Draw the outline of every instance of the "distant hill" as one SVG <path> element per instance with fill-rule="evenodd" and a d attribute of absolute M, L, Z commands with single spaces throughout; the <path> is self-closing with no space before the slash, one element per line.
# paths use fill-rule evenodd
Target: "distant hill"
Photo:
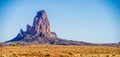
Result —
<path fill-rule="evenodd" d="M 42 10 L 38 11 L 36 16 L 34 17 L 33 24 L 32 26 L 27 24 L 26 32 L 25 30 L 24 32 L 21 28 L 20 31 L 16 37 L 10 40 L 5 42 L 1 42 L 0 45 L 7 45 L 8 46 L 15 43 L 22 45 L 37 45 L 42 44 L 57 45 L 83 45 L 98 46 L 96 45 L 101 46 L 99 45 L 106 46 L 120 46 L 120 44 L 116 43 L 114 43 L 108 44 L 110 43 L 106 44 L 100 44 L 90 43 L 79 41 L 67 40 L 59 38 L 58 38 L 56 33 L 55 32 L 51 32 L 50 29 L 50 25 L 49 21 L 47 17 L 47 15 L 45 11 L 46 10 Z"/>

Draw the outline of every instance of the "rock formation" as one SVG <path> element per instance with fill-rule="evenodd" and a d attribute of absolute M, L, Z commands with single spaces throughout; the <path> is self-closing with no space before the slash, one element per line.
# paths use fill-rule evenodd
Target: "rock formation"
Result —
<path fill-rule="evenodd" d="M 79 41 L 67 40 L 59 38 L 57 36 L 55 32 L 51 32 L 50 29 L 50 24 L 45 11 L 44 10 L 38 11 L 36 16 L 34 18 L 32 27 L 31 25 L 27 25 L 26 31 L 23 31 L 21 28 L 20 31 L 16 37 L 11 40 L 4 42 L 0 42 L 0 45 L 7 45 L 7 46 L 11 45 L 15 43 L 22 45 L 32 45 L 47 44 L 62 45 L 83 45 L 98 46 L 120 46 L 120 44 L 116 43 L 118 44 L 114 43 L 116 44 L 100 44 L 90 43 Z"/>
<path fill-rule="evenodd" d="M 91 45 L 93 44 L 76 41 L 68 40 L 58 38 L 55 32 L 51 32 L 50 29 L 50 24 L 45 11 L 43 10 L 39 11 L 38 11 L 36 16 L 34 17 L 33 24 L 32 26 L 27 24 L 26 32 L 25 30 L 24 32 L 21 28 L 20 30 L 20 34 L 19 32 L 18 35 L 14 38 L 13 39 L 8 41 L 4 43 L 1 44 L 7 45 L 11 45 L 13 43 L 17 43 L 21 45 L 27 45 L 36 44 L 34 45 L 39 44 L 47 44 L 62 45 L 89 45 L 87 44 Z"/>
<path fill-rule="evenodd" d="M 37 14 L 34 19 L 33 24 L 33 26 L 27 25 L 27 29 L 26 32 L 31 35 L 37 35 L 38 36 L 39 35 L 41 37 L 47 37 L 47 34 L 50 34 L 50 25 L 45 11 L 43 10 L 38 12 L 37 13 Z"/>
<path fill-rule="evenodd" d="M 20 33 L 13 39 L 7 42 L 14 41 L 12 42 L 17 41 L 27 41 L 25 42 L 32 41 L 39 41 L 38 38 L 44 39 L 44 41 L 47 39 L 57 39 L 57 36 L 55 32 L 51 32 L 50 30 L 50 26 L 49 21 L 47 17 L 46 12 L 43 10 L 39 11 L 38 11 L 36 16 L 34 17 L 33 24 L 32 26 L 27 24 L 26 32 L 25 30 L 24 32 L 21 28 L 20 31 Z"/>

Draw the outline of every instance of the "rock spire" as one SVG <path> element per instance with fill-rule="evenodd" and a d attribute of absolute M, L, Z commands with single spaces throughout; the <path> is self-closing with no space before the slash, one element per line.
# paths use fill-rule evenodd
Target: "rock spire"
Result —
<path fill-rule="evenodd" d="M 38 11 L 36 16 L 35 17 L 33 21 L 33 25 L 32 26 L 28 25 L 27 24 L 27 28 L 26 32 L 31 35 L 39 35 L 41 37 L 47 37 L 47 34 L 50 34 L 50 26 L 49 21 L 47 17 L 46 12 L 43 10 L 39 11 Z"/>
<path fill-rule="evenodd" d="M 33 25 L 32 26 L 28 24 L 27 24 L 26 28 L 27 26 L 26 31 L 24 31 L 21 29 L 20 28 L 20 32 L 14 39 L 10 40 L 11 41 L 39 41 L 37 42 L 43 41 L 47 41 L 47 39 L 57 39 L 57 36 L 55 32 L 51 32 L 50 30 L 50 26 L 49 21 L 47 17 L 47 15 L 45 11 L 46 10 L 40 10 L 40 12 L 39 10 L 34 18 L 33 23 Z M 42 39 L 43 40 L 38 40 L 38 39 Z M 8 42 L 9 42 L 9 41 L 8 41 Z"/>

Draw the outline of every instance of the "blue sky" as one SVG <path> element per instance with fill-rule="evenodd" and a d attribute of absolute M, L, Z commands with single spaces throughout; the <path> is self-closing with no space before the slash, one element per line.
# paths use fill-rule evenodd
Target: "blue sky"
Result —
<path fill-rule="evenodd" d="M 47 13 L 51 28 L 51 31 L 53 31 L 57 33 L 58 37 L 65 39 L 72 40 L 82 41 L 96 43 L 111 43 L 120 42 L 120 5 L 120 1 L 118 0 L 0 0 L 0 37 L 0 42 L 9 40 L 13 38 L 18 34 L 20 29 L 22 28 L 25 32 L 26 28 L 26 24 L 28 24 L 32 25 L 33 19 L 35 16 L 37 11 L 44 9 Z"/>

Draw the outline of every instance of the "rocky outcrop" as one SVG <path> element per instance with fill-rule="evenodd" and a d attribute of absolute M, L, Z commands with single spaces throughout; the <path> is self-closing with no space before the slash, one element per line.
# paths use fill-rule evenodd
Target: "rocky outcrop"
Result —
<path fill-rule="evenodd" d="M 34 17 L 33 24 L 32 26 L 28 24 L 27 24 L 26 28 L 27 26 L 26 31 L 24 31 L 21 29 L 20 28 L 20 33 L 13 39 L 9 41 L 39 41 L 38 38 L 45 39 L 43 38 L 50 39 L 57 39 L 57 36 L 55 32 L 51 32 L 50 29 L 50 27 L 49 20 L 48 20 L 46 12 L 44 10 L 38 11 L 36 16 Z"/>
<path fill-rule="evenodd" d="M 18 35 L 14 38 L 11 40 L 4 43 L 6 45 L 11 45 L 12 43 L 16 43 L 22 45 L 27 45 L 36 44 L 34 45 L 39 44 L 47 44 L 62 45 L 91 45 L 93 44 L 76 41 L 68 40 L 58 38 L 55 32 L 51 32 L 50 29 L 50 27 L 49 20 L 48 20 L 46 12 L 43 10 L 39 11 L 38 11 L 36 16 L 34 17 L 33 24 L 32 26 L 28 24 L 27 25 L 26 31 L 24 31 L 21 29 L 20 28 L 20 33 L 18 33 Z"/>

